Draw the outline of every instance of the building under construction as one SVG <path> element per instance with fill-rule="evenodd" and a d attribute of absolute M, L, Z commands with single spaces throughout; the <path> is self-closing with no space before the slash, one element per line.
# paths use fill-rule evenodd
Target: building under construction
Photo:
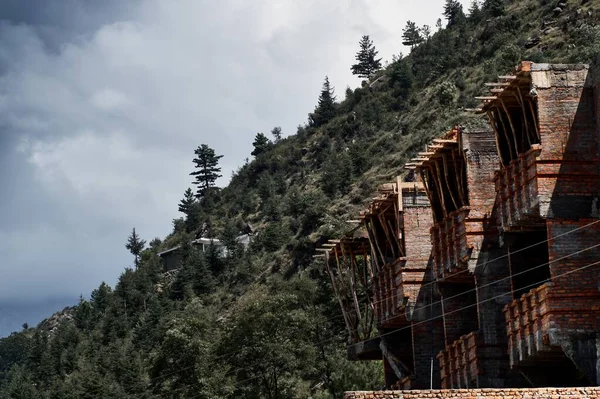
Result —
<path fill-rule="evenodd" d="M 600 385 L 600 79 L 585 65 L 557 65 L 522 62 L 512 73 L 486 85 L 489 94 L 477 98 L 484 103 L 473 111 L 487 116 L 490 128 L 476 129 L 456 128 L 435 140 L 405 166 L 417 177 L 415 182 L 397 181 L 383 186 L 360 218 L 359 227 L 337 240 L 331 240 L 321 248 L 349 333 L 348 357 L 353 360 L 383 360 L 388 389 L 481 388 Z"/>

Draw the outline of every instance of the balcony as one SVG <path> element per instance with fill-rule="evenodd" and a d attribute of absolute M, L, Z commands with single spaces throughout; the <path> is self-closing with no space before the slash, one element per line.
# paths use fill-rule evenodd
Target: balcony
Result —
<path fill-rule="evenodd" d="M 548 282 L 531 290 L 520 298 L 513 301 L 504 307 L 508 338 L 508 349 L 510 368 L 517 368 L 525 374 L 534 382 L 539 381 L 539 385 L 553 383 L 558 385 L 596 384 L 596 360 L 597 354 L 596 333 L 600 316 L 600 303 L 598 291 L 576 291 L 558 288 L 553 282 Z M 541 380 L 542 375 L 552 376 L 550 381 L 545 379 Z"/>
<path fill-rule="evenodd" d="M 482 341 L 480 336 L 477 332 L 473 332 L 459 338 L 450 345 L 446 346 L 437 356 L 440 365 L 441 383 L 442 389 L 468 388 L 477 386 L 477 380 L 480 373 L 478 358 L 478 348 L 482 346 Z"/>
<path fill-rule="evenodd" d="M 472 282 L 472 276 L 468 273 L 461 273 L 468 268 L 471 260 L 476 261 L 480 249 L 486 234 L 493 234 L 495 229 L 490 227 L 494 222 L 488 218 L 480 219 L 470 217 L 470 207 L 463 207 L 451 213 L 440 222 L 436 223 L 431 230 L 431 236 L 435 266 L 436 279 L 448 282 Z"/>
<path fill-rule="evenodd" d="M 540 216 L 540 210 L 538 194 L 538 185 L 536 157 L 540 154 L 540 145 L 533 145 L 531 149 L 524 153 L 518 155 L 518 159 L 513 160 L 501 170 L 496 172 L 495 179 L 496 191 L 500 197 L 500 201 L 498 209 L 498 222 L 506 232 L 512 229 L 519 229 L 539 222 Z"/>
<path fill-rule="evenodd" d="M 374 295 L 374 301 L 377 325 L 384 326 L 398 326 L 409 324 L 404 316 L 403 289 L 401 274 L 401 265 L 405 258 L 401 258 L 384 266 L 381 270 L 375 277 L 373 281 Z"/>

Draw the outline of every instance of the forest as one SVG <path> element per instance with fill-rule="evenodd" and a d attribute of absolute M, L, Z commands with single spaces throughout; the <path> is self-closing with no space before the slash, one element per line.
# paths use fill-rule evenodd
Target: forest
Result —
<path fill-rule="evenodd" d="M 371 198 L 378 185 L 404 173 L 401 166 L 432 139 L 458 124 L 468 126 L 486 124 L 485 120 L 463 111 L 478 105 L 474 97 L 484 92 L 484 83 L 510 71 L 520 60 L 561 63 L 588 63 L 600 54 L 600 8 L 597 0 L 476 0 L 465 10 L 457 0 L 447 0 L 436 26 L 418 26 L 412 21 L 398 28 L 398 43 L 411 47 L 410 52 L 386 61 L 378 58 L 376 45 L 367 34 L 357 40 L 356 64 L 347 66 L 363 80 L 360 87 L 339 92 L 325 76 L 321 92 L 315 94 L 316 106 L 294 132 L 284 132 L 277 126 L 256 134 L 249 159 L 235 172 L 226 188 L 214 184 L 221 175 L 220 155 L 204 143 L 190 149 L 190 187 L 177 205 L 181 217 L 172 221 L 172 231 L 164 238 L 143 237 L 144 232 L 134 230 L 122 242 L 132 254 L 134 268 L 125 268 L 114 287 L 101 282 L 88 298 L 47 318 L 36 327 L 26 326 L 0 341 L 0 397 L 14 399 L 141 398 L 343 398 L 343 391 L 382 389 L 383 369 L 379 362 L 351 362 L 345 358 L 348 333 L 321 259 L 312 258 L 318 245 L 352 228 L 349 223 Z M 165 273 L 159 252 L 180 246 L 181 268 Z M 197 237 L 215 237 L 224 245 L 225 251 L 212 244 L 204 252 L 190 243 Z M 252 237 L 247 249 L 236 238 L 245 233 Z"/>

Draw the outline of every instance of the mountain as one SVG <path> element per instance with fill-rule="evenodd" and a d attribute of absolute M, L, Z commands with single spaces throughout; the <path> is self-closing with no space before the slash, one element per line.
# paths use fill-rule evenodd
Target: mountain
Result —
<path fill-rule="evenodd" d="M 240 167 L 228 186 L 204 196 L 200 203 L 188 194 L 180 205 L 186 216 L 173 222 L 173 232 L 163 239 L 153 239 L 142 253 L 136 270 L 125 269 L 114 289 L 102 283 L 89 298 L 38 325 L 0 340 L 0 398 L 338 398 L 345 390 L 382 388 L 382 367 L 375 363 L 346 361 L 346 335 L 343 319 L 320 261 L 313 258 L 317 245 L 352 228 L 349 222 L 370 199 L 378 186 L 403 173 L 402 165 L 432 139 L 458 124 L 470 126 L 484 125 L 488 122 L 462 110 L 478 106 L 473 97 L 484 92 L 484 83 L 506 73 L 523 58 L 537 62 L 588 62 L 600 53 L 599 1 L 489 0 L 465 13 L 457 1 L 448 0 L 444 12 L 448 26 L 432 34 L 420 29 L 411 53 L 391 62 L 353 90 L 347 89 L 341 102 L 333 102 L 335 94 L 326 82 L 315 110 L 293 136 L 272 141 L 257 135 L 252 160 Z M 163 273 L 159 252 L 181 245 L 182 267 L 176 272 Z M 204 253 L 189 243 L 198 236 L 218 237 L 228 250 L 224 253 L 210 245 Z M 250 232 L 253 236 L 247 251 L 237 244 L 236 236 Z"/>

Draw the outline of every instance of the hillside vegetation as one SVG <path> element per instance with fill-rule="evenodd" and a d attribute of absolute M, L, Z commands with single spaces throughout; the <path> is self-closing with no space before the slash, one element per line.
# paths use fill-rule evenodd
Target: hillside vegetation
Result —
<path fill-rule="evenodd" d="M 377 185 L 403 173 L 402 165 L 433 138 L 457 124 L 478 125 L 486 122 L 461 110 L 478 105 L 472 97 L 483 94 L 483 84 L 511 70 L 521 59 L 543 62 L 587 62 L 600 53 L 600 8 L 598 0 L 489 0 L 464 12 L 457 1 L 448 0 L 444 10 L 445 28 L 426 30 L 415 39 L 411 53 L 392 60 L 358 88 L 335 94 L 344 101 L 327 102 L 332 89 L 326 83 L 318 105 L 297 132 L 283 139 L 275 128 L 273 142 L 258 134 L 252 159 L 237 170 L 229 185 L 196 202 L 188 192 L 179 206 L 186 216 L 173 222 L 173 232 L 163 239 L 153 239 L 136 260 L 137 269 L 125 269 L 114 289 L 103 283 L 85 300 L 38 325 L 0 340 L 0 398 L 341 398 L 344 390 L 382 388 L 384 371 L 378 362 L 350 362 L 345 359 L 347 335 L 338 306 L 320 261 L 313 259 L 315 245 L 350 228 L 347 224 L 372 197 Z M 163 274 L 158 252 L 182 244 L 183 264 L 179 272 Z M 203 254 L 188 243 L 197 235 L 220 237 L 229 249 L 224 257 L 213 247 Z M 254 239 L 246 251 L 236 243 L 235 236 L 251 230 Z M 398 26 L 398 43 L 402 42 L 402 26 Z"/>

